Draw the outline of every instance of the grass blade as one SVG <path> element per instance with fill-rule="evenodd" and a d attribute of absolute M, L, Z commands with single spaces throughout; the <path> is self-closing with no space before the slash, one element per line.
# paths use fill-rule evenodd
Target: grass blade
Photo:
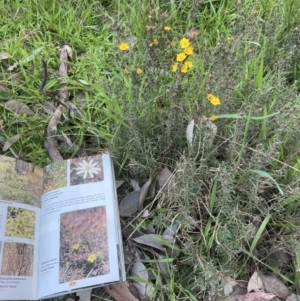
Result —
<path fill-rule="evenodd" d="M 251 170 L 246 171 L 241 177 L 237 184 L 240 184 L 248 174 L 253 173 L 258 175 L 262 177 L 268 178 L 273 181 L 281 195 L 285 195 L 284 194 L 281 188 L 275 179 L 267 172 L 259 170 L 249 169 Z"/>
<path fill-rule="evenodd" d="M 259 228 L 254 238 L 250 247 L 250 252 L 253 253 L 253 251 L 255 248 L 259 239 L 260 239 L 261 235 L 269 221 L 271 217 L 270 213 L 269 215 L 268 213 L 267 215 Z"/>

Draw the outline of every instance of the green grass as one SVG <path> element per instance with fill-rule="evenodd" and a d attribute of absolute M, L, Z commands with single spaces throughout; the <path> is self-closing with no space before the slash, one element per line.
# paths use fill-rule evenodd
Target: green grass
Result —
<path fill-rule="evenodd" d="M 219 289 L 220 281 L 224 276 L 247 280 L 258 265 L 261 270 L 275 273 L 289 282 L 294 290 L 299 282 L 299 207 L 300 132 L 299 128 L 300 108 L 299 88 L 300 84 L 298 31 L 300 16 L 299 0 L 195 1 L 136 0 L 130 1 L 6 1 L 0 2 L 0 54 L 8 53 L 11 57 L 0 62 L 0 141 L 1 149 L 7 140 L 17 134 L 21 136 L 9 150 L 0 153 L 10 156 L 14 153 L 38 166 L 44 166 L 50 162 L 45 146 L 46 128 L 51 116 L 42 110 L 47 99 L 38 92 L 42 77 L 41 57 L 48 62 L 49 79 L 45 89 L 54 91 L 60 88 L 58 75 L 60 46 L 67 44 L 73 49 L 73 58 L 69 64 L 68 88 L 73 102 L 83 112 L 84 118 L 74 115 L 70 123 L 59 127 L 58 139 L 64 133 L 83 151 L 89 155 L 109 150 L 115 161 L 117 177 L 129 183 L 132 177 L 142 184 L 166 166 L 175 174 L 176 192 L 169 201 L 158 195 L 148 195 L 145 204 L 150 212 L 149 218 L 133 217 L 125 221 L 130 228 L 145 232 L 146 225 L 154 225 L 157 234 L 161 234 L 175 219 L 180 225 L 175 241 L 182 251 L 177 259 L 166 261 L 171 276 L 168 280 L 161 272 L 157 259 L 145 251 L 144 265 L 156 276 L 152 282 L 155 297 L 171 300 L 192 300 L 201 299 Z M 198 29 L 199 35 L 190 41 L 195 50 L 189 59 L 194 65 L 187 73 L 171 72 L 177 53 L 181 51 L 179 41 L 189 29 Z M 35 114 L 29 116 L 17 116 L 3 105 L 10 98 L 28 105 Z M 266 259 L 271 247 L 291 254 L 290 262 L 282 266 L 274 266 Z M 192 118 L 195 122 L 193 144 L 189 146 L 185 134 L 187 125 Z M 218 129 L 215 138 L 210 121 L 202 122 L 201 115 L 219 117 L 213 122 Z M 220 98 L 221 106 L 212 106 L 206 98 L 210 93 Z M 131 45 L 128 51 L 120 51 L 118 47 L 122 41 Z M 62 151 L 63 158 L 75 157 L 77 152 Z M 130 189 L 125 185 L 119 199 Z M 6 69 L 15 63 L 19 63 L 11 72 Z M 157 37 L 158 45 L 149 46 Z M 164 31 L 164 26 L 171 26 L 171 31 Z M 136 74 L 137 68 L 142 68 L 142 74 Z M 124 74 L 123 69 L 128 69 L 129 74 Z"/>

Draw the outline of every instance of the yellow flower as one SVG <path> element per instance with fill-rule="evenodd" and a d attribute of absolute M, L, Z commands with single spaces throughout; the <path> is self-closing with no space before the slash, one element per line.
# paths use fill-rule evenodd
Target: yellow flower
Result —
<path fill-rule="evenodd" d="M 214 121 L 219 118 L 218 117 L 217 115 L 212 115 L 210 118 L 211 121 Z"/>
<path fill-rule="evenodd" d="M 128 69 L 126 67 L 124 70 L 123 68 L 123 73 L 126 75 L 130 73 Z"/>
<path fill-rule="evenodd" d="M 184 53 L 178 53 L 176 59 L 177 62 L 181 62 L 186 58 L 186 54 Z"/>
<path fill-rule="evenodd" d="M 80 244 L 78 243 L 74 243 L 73 246 L 73 250 L 78 250 L 80 246 Z"/>
<path fill-rule="evenodd" d="M 194 47 L 190 46 L 184 49 L 184 53 L 187 55 L 191 55 L 193 52 L 193 48 Z"/>
<path fill-rule="evenodd" d="M 154 46 L 155 45 L 158 45 L 158 39 L 156 37 L 153 41 Z"/>
<path fill-rule="evenodd" d="M 172 72 L 176 72 L 178 68 L 178 64 L 176 63 L 172 65 Z"/>
<path fill-rule="evenodd" d="M 232 41 L 233 39 L 233 37 L 232 36 L 228 36 L 227 39 L 228 41 Z"/>
<path fill-rule="evenodd" d="M 119 49 L 123 51 L 124 51 L 128 49 L 129 49 L 129 45 L 126 43 L 122 42 L 121 44 L 120 42 Z"/>
<path fill-rule="evenodd" d="M 211 104 L 215 106 L 220 105 L 220 99 L 212 94 L 208 94 L 207 98 L 210 102 Z"/>
<path fill-rule="evenodd" d="M 187 73 L 188 69 L 186 65 L 184 63 L 181 68 L 181 73 Z"/>
<path fill-rule="evenodd" d="M 90 254 L 87 259 L 88 262 L 92 263 L 96 261 L 97 257 L 95 254 Z"/>
<path fill-rule="evenodd" d="M 136 74 L 142 74 L 143 71 L 141 70 L 143 69 L 137 68 L 136 72 L 138 73 Z"/>
<path fill-rule="evenodd" d="M 185 61 L 181 67 L 181 73 L 187 73 L 188 70 L 193 67 L 193 65 L 191 61 L 186 61 L 186 63 Z"/>
<path fill-rule="evenodd" d="M 181 48 L 185 49 L 185 48 L 189 47 L 189 39 L 185 38 L 183 38 L 180 40 L 180 44 Z"/>
<path fill-rule="evenodd" d="M 188 67 L 186 68 L 190 68 L 189 69 L 193 67 L 193 63 L 191 61 L 186 61 L 184 64 Z"/>
<path fill-rule="evenodd" d="M 166 31 L 170 31 L 171 29 L 171 27 L 167 26 L 165 26 L 164 29 Z"/>

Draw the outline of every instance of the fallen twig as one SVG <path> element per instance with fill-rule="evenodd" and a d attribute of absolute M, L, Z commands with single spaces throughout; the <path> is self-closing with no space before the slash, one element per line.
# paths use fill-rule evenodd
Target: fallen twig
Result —
<path fill-rule="evenodd" d="M 61 122 L 61 117 L 64 110 L 64 105 L 60 104 L 55 111 L 52 116 L 48 125 L 47 130 L 47 139 L 48 145 L 47 145 L 49 156 L 52 162 L 62 161 L 63 159 L 58 150 L 58 145 L 56 137 L 57 131 L 57 127 Z M 60 102 L 64 104 L 69 98 L 69 93 L 67 89 L 66 78 L 68 77 L 67 73 L 68 63 L 68 53 L 69 47 L 65 45 L 61 50 L 60 55 L 60 63 L 59 74 L 61 81 L 61 89 L 59 94 Z M 45 74 L 46 69 L 43 61 L 44 68 L 44 80 L 41 86 L 43 90 L 43 83 L 45 86 L 45 77 L 47 80 L 47 74 Z M 41 92 L 41 87 L 40 90 Z"/>

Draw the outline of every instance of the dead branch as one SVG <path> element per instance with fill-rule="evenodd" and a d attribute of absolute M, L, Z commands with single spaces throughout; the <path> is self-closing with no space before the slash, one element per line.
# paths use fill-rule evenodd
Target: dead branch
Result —
<path fill-rule="evenodd" d="M 48 147 L 47 145 L 49 156 L 52 162 L 62 161 L 63 159 L 58 150 L 58 143 L 56 137 L 57 131 L 57 127 L 61 122 L 61 117 L 65 107 L 61 104 L 65 104 L 67 100 L 68 102 L 69 97 L 69 93 L 67 89 L 66 79 L 68 76 L 67 72 L 68 64 L 69 46 L 65 46 L 61 49 L 60 56 L 60 63 L 59 74 L 61 82 L 61 90 L 59 94 L 60 104 L 55 111 L 52 116 L 48 125 L 47 130 L 47 137 Z M 45 66 L 44 69 L 45 71 Z M 44 77 L 45 79 L 45 74 Z"/>
<path fill-rule="evenodd" d="M 107 294 L 108 294 L 112 297 L 117 301 L 138 301 L 138 299 L 133 296 L 129 289 L 130 284 L 126 281 L 124 282 L 118 283 L 107 286 L 105 286 L 105 290 Z"/>

